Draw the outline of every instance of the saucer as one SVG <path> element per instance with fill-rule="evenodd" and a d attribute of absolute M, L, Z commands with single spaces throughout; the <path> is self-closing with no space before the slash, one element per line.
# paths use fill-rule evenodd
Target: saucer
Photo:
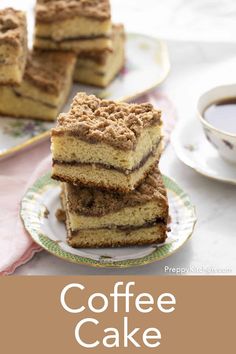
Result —
<path fill-rule="evenodd" d="M 172 135 L 171 140 L 172 144 L 179 159 L 185 164 L 201 174 L 212 179 L 231 184 L 236 184 L 236 165 L 225 161 L 219 155 L 217 151 L 206 139 L 200 123 L 197 119 L 192 119 L 187 122 L 180 122 L 175 129 Z"/>

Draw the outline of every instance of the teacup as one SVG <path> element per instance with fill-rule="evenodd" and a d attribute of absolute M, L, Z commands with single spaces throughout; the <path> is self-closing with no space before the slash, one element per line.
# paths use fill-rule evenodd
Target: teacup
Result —
<path fill-rule="evenodd" d="M 197 106 L 198 116 L 203 127 L 205 135 L 208 140 L 217 150 L 220 156 L 227 161 L 232 163 L 236 163 L 236 133 L 227 132 L 227 127 L 223 129 L 216 127 L 207 121 L 205 115 L 206 109 L 217 102 L 221 102 L 225 100 L 236 100 L 236 83 L 231 85 L 219 86 L 212 89 L 206 92 L 199 98 Z M 226 120 L 223 124 L 227 124 Z M 235 120 L 236 122 L 236 115 Z"/>

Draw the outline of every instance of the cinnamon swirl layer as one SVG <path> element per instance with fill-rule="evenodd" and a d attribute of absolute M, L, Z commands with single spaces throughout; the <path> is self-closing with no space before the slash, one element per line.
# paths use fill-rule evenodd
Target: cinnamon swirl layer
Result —
<path fill-rule="evenodd" d="M 112 42 L 112 46 L 111 50 L 100 50 L 84 51 L 80 53 L 77 59 L 74 76 L 74 81 L 95 86 L 106 87 L 115 77 L 121 70 L 123 68 L 125 60 L 125 40 L 124 29 L 123 25 L 113 25 L 112 30 L 112 34 L 111 38 Z"/>

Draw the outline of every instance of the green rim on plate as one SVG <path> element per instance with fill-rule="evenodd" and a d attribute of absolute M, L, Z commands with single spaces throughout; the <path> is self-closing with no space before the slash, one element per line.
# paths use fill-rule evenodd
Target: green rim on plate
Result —
<path fill-rule="evenodd" d="M 171 231 L 169 237 L 170 241 L 160 246 L 156 245 L 149 245 L 150 250 L 149 254 L 137 258 L 133 258 L 118 260 L 113 259 L 113 257 L 99 256 L 97 260 L 87 256 L 82 256 L 74 253 L 74 249 L 71 248 L 71 252 L 61 248 L 62 241 L 52 240 L 42 229 L 42 224 L 48 219 L 45 215 L 45 194 L 53 190 L 58 189 L 60 183 L 50 178 L 50 173 L 48 173 L 37 180 L 28 190 L 22 200 L 20 214 L 26 229 L 36 243 L 49 252 L 54 255 L 69 262 L 97 267 L 110 267 L 125 268 L 135 266 L 139 266 L 151 263 L 167 257 L 174 253 L 189 239 L 193 232 L 196 221 L 196 215 L 194 206 L 192 205 L 188 195 L 171 179 L 167 176 L 163 176 L 163 180 L 168 192 L 168 196 L 170 207 L 170 212 L 172 221 L 171 226 Z"/>

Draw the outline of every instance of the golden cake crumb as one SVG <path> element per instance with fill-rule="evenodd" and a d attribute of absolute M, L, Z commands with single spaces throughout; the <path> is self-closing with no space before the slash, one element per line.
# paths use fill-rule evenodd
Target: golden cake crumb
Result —
<path fill-rule="evenodd" d="M 114 53 L 114 48 L 109 49 L 105 48 L 106 49 L 98 50 L 94 50 L 82 51 L 79 55 L 79 59 L 89 60 L 101 65 L 105 65 L 108 57 L 113 53 Z M 125 38 L 125 32 L 123 24 L 113 24 L 112 27 L 111 39 L 114 41 L 115 40 L 117 36 L 122 36 L 124 40 Z M 113 45 L 114 47 L 114 42 Z"/>

